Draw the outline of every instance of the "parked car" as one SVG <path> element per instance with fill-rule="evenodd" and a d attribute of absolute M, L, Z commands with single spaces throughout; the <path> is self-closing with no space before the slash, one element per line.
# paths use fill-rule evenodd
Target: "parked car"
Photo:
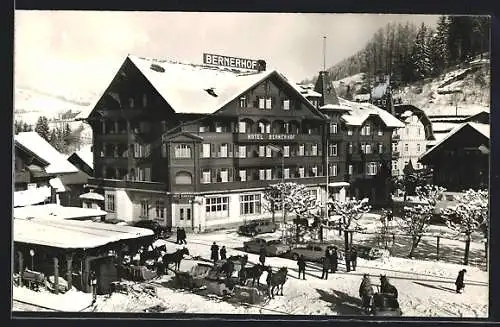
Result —
<path fill-rule="evenodd" d="M 238 234 L 243 235 L 252 236 L 252 237 L 258 234 L 269 233 L 275 232 L 277 228 L 276 224 L 269 220 L 255 220 L 257 221 L 252 221 L 247 223 L 244 225 L 240 226 L 238 230 Z"/>
<path fill-rule="evenodd" d="M 298 246 L 290 250 L 290 256 L 293 260 L 297 260 L 300 256 L 300 255 L 304 255 L 305 260 L 310 261 L 314 261 L 321 262 L 325 254 L 325 249 L 332 249 L 334 245 L 327 243 L 317 243 L 311 242 L 303 246 Z M 340 256 L 339 257 L 339 261 L 342 256 L 342 252 L 339 251 Z"/>
<path fill-rule="evenodd" d="M 279 239 L 266 240 L 262 238 L 254 238 L 253 240 L 247 241 L 243 243 L 243 247 L 245 252 L 251 252 L 260 253 L 261 249 L 264 249 L 266 256 L 278 256 L 289 252 L 291 248 L 290 246 L 285 244 Z"/>
<path fill-rule="evenodd" d="M 150 229 L 154 232 L 156 237 L 164 238 L 168 238 L 172 235 L 171 228 L 169 227 L 164 226 L 160 225 L 157 221 L 151 220 L 139 220 L 141 221 L 134 222 L 131 226 L 142 228 Z"/>

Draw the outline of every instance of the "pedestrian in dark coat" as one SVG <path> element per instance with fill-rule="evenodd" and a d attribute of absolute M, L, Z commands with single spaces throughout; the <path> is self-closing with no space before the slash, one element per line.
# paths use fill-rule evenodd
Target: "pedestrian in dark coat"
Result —
<path fill-rule="evenodd" d="M 328 279 L 328 275 L 331 265 L 331 259 L 332 258 L 324 256 L 323 261 L 322 274 L 321 279 Z"/>
<path fill-rule="evenodd" d="M 345 252 L 345 256 L 346 270 L 348 272 L 350 272 L 351 268 L 351 255 L 350 250 L 348 247 Z"/>
<path fill-rule="evenodd" d="M 306 264 L 305 260 L 304 255 L 300 255 L 297 262 L 298 268 L 298 276 L 299 280 L 302 272 L 303 278 L 305 281 L 305 272 Z"/>
<path fill-rule="evenodd" d="M 265 266 L 266 254 L 265 249 L 261 249 L 260 251 L 259 262 L 263 265 L 261 266 Z"/>
<path fill-rule="evenodd" d="M 94 304 L 96 302 L 97 298 L 97 280 L 96 273 L 93 271 L 91 271 L 90 276 L 90 282 L 92 293 L 92 304 Z"/>
<path fill-rule="evenodd" d="M 221 250 L 220 248 L 220 256 L 221 260 L 225 260 L 226 258 L 226 250 L 225 246 L 222 246 Z"/>
<path fill-rule="evenodd" d="M 464 274 L 467 272 L 466 269 L 463 269 L 459 271 L 455 284 L 456 286 L 456 292 L 458 293 L 462 293 L 462 291 L 465 287 L 464 280 Z"/>
<path fill-rule="evenodd" d="M 180 244 L 187 244 L 186 239 L 186 233 L 184 228 L 182 227 L 181 226 L 180 233 Z"/>
<path fill-rule="evenodd" d="M 219 246 L 215 243 L 217 242 L 213 242 L 213 245 L 211 247 L 211 260 L 215 261 L 214 262 L 214 263 L 219 260 Z"/>
<path fill-rule="evenodd" d="M 357 251 L 353 246 L 350 250 L 350 255 L 352 266 L 352 270 L 355 271 L 356 271 L 357 261 Z"/>
<path fill-rule="evenodd" d="M 331 265 L 332 273 L 335 273 L 337 271 L 338 267 L 338 254 L 337 249 L 335 246 L 332 250 L 331 261 Z"/>
<path fill-rule="evenodd" d="M 181 240 L 180 235 L 180 228 L 179 226 L 176 230 L 176 244 L 180 244 L 180 238 Z"/>

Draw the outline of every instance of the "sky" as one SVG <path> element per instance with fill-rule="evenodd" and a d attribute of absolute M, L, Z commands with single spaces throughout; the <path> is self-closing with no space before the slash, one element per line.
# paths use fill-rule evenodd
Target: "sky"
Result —
<path fill-rule="evenodd" d="M 359 51 L 378 29 L 391 22 L 412 22 L 419 25 L 423 22 L 427 25 L 434 26 L 438 16 L 433 15 L 353 14 L 248 13 L 145 12 L 144 12 L 66 11 L 15 11 L 15 49 L 14 53 L 15 85 L 60 93 L 68 92 L 98 92 L 106 87 L 128 54 L 193 63 L 202 63 L 203 52 L 236 57 L 265 60 L 268 66 L 276 69 L 295 82 L 315 76 L 323 67 L 323 36 L 326 36 L 326 67 L 331 66 Z"/>

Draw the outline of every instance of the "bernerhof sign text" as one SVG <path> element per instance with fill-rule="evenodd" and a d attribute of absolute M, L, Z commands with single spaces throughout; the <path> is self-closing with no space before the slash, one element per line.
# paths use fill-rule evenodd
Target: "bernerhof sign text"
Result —
<path fill-rule="evenodd" d="M 203 53 L 203 63 L 209 65 L 213 65 L 244 69 L 250 69 L 257 70 L 259 65 L 258 60 L 239 58 L 225 56 L 212 54 Z"/>

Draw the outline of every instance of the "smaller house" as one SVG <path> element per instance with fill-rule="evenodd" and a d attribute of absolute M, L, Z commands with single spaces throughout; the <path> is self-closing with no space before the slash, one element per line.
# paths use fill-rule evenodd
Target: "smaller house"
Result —
<path fill-rule="evenodd" d="M 449 191 L 463 191 L 471 188 L 476 189 L 488 186 L 489 174 L 490 132 L 490 125 L 477 123 L 466 122 L 456 127 L 446 136 L 430 149 L 421 155 L 419 161 L 433 169 L 433 184 L 445 187 Z"/>

